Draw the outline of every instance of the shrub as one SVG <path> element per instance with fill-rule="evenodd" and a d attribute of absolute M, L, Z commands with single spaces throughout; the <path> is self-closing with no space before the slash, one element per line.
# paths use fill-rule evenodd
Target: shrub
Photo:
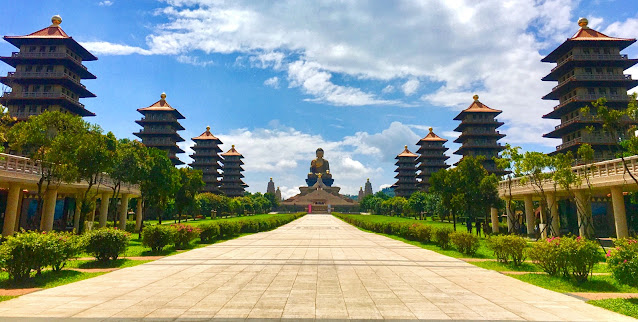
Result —
<path fill-rule="evenodd" d="M 206 243 L 210 243 L 215 239 L 219 237 L 220 233 L 220 229 L 218 224 L 216 223 L 206 223 L 204 224 L 200 225 L 199 224 L 200 234 L 199 234 L 201 242 Z"/>
<path fill-rule="evenodd" d="M 83 237 L 83 243 L 86 252 L 94 256 L 99 261 L 115 260 L 126 251 L 131 236 L 127 232 L 114 228 L 101 228 L 86 233 Z"/>
<path fill-rule="evenodd" d="M 638 241 L 634 239 L 618 239 L 614 241 L 615 247 L 607 252 L 606 256 L 608 265 L 612 273 L 613 277 L 621 283 L 622 283 L 634 286 L 638 286 Z"/>
<path fill-rule="evenodd" d="M 219 222 L 220 231 L 220 235 L 224 237 L 229 237 L 234 236 L 240 233 L 241 227 L 240 222 L 236 221 L 228 221 L 224 220 Z"/>
<path fill-rule="evenodd" d="M 496 236 L 492 236 L 487 239 L 487 247 L 492 250 L 498 261 L 503 263 L 507 263 L 510 261 L 516 266 L 520 266 L 525 258 L 525 250 L 527 247 L 527 243 L 525 239 L 519 236 L 511 235 L 500 235 Z"/>
<path fill-rule="evenodd" d="M 65 265 L 67 261 L 76 257 L 80 251 L 82 246 L 81 237 L 70 232 L 60 232 L 56 233 L 51 233 L 45 234 L 49 246 L 47 250 L 48 259 L 47 264 L 51 266 L 53 270 L 57 271 L 62 269 Z"/>
<path fill-rule="evenodd" d="M 569 242 L 564 246 L 568 246 L 569 256 L 569 266 L 572 274 L 578 282 L 585 282 L 593 269 L 594 265 L 604 258 L 598 249 L 599 247 L 596 242 L 579 237 L 573 238 L 568 238 Z"/>
<path fill-rule="evenodd" d="M 173 238 L 176 248 L 183 249 L 189 246 L 190 242 L 196 238 L 199 234 L 199 229 L 190 225 L 180 224 L 174 224 L 170 226 L 174 229 L 174 234 Z"/>
<path fill-rule="evenodd" d="M 574 238 L 570 237 L 554 237 L 534 243 L 532 247 L 528 250 L 529 257 L 546 272 L 551 275 L 556 275 L 561 274 L 565 277 L 572 276 L 579 282 L 586 281 L 596 263 L 602 259 L 602 257 L 598 250 L 598 246 L 595 242 L 578 237 Z"/>
<path fill-rule="evenodd" d="M 153 225 L 145 227 L 142 231 L 142 244 L 147 247 L 151 248 L 152 252 L 158 253 L 158 252 L 162 251 L 164 247 L 174 242 L 175 229 L 174 227 L 163 225 Z"/>
<path fill-rule="evenodd" d="M 550 275 L 555 276 L 562 273 L 565 277 L 569 274 L 568 267 L 568 254 L 566 254 L 564 248 L 560 247 L 560 237 L 551 237 L 543 241 L 539 241 L 532 244 L 532 247 L 528 249 L 528 255 L 533 262 L 537 265 L 545 272 Z"/>
<path fill-rule="evenodd" d="M 449 247 L 450 241 L 450 234 L 452 233 L 452 229 L 443 227 L 444 228 L 438 228 L 434 229 L 434 240 L 437 245 L 443 249 L 447 249 Z"/>
<path fill-rule="evenodd" d="M 42 268 L 42 263 L 46 260 L 43 258 L 38 258 L 38 246 L 42 244 L 43 237 L 41 233 L 33 232 L 24 232 L 8 237 L 0 246 L 0 267 L 7 272 L 10 278 L 15 281 L 20 281 L 28 278 L 32 269 Z"/>
<path fill-rule="evenodd" d="M 432 235 L 432 227 L 428 225 L 417 225 L 415 228 L 415 239 L 423 243 L 428 243 L 431 241 Z"/>
<path fill-rule="evenodd" d="M 245 220 L 239 221 L 240 227 L 241 225 L 240 231 L 243 233 L 252 233 L 259 232 L 260 230 L 260 225 L 259 221 L 250 219 Z M 268 223 L 264 226 L 269 227 L 270 225 L 268 220 L 264 220 L 265 223 Z"/>
<path fill-rule="evenodd" d="M 137 232 L 136 231 L 135 229 L 136 227 L 136 222 L 134 221 L 127 221 L 126 224 L 126 229 L 125 227 L 126 232 L 133 233 Z"/>
<path fill-rule="evenodd" d="M 480 244 L 479 243 L 479 238 L 476 236 L 468 232 L 462 232 L 454 232 L 449 234 L 449 238 L 452 244 L 454 244 L 458 251 L 464 254 L 470 255 L 474 255 L 478 249 Z"/>

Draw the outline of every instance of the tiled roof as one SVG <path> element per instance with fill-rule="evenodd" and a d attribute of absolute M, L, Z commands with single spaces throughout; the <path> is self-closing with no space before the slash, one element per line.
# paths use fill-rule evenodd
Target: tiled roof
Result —
<path fill-rule="evenodd" d="M 466 113 L 473 113 L 477 112 L 484 113 L 495 113 L 499 114 L 503 111 L 499 110 L 493 109 L 485 105 L 478 100 L 478 95 L 474 95 L 474 100 L 470 106 L 464 110 L 459 113 L 454 119 L 455 120 L 462 120 L 462 115 Z"/>
<path fill-rule="evenodd" d="M 415 157 L 419 156 L 409 151 L 407 146 L 406 144 L 404 151 L 398 155 L 397 154 L 397 158 L 402 157 Z"/>
<path fill-rule="evenodd" d="M 136 109 L 140 112 L 147 111 L 168 111 L 176 113 L 178 119 L 184 119 L 184 116 L 182 115 L 165 100 L 167 94 L 163 93 L 161 95 L 161 99 L 148 107 Z"/>
<path fill-rule="evenodd" d="M 235 145 L 232 145 L 231 149 L 225 153 L 220 155 L 225 157 L 228 156 L 237 156 L 244 157 L 235 149 Z"/>
<path fill-rule="evenodd" d="M 6 36 L 9 38 L 70 38 L 62 29 L 59 25 L 52 25 L 27 35 L 23 36 Z"/>
<path fill-rule="evenodd" d="M 199 136 L 191 139 L 194 140 L 216 140 L 222 142 L 210 132 L 210 127 L 207 127 L 205 132 Z"/>
<path fill-rule="evenodd" d="M 434 133 L 432 128 L 429 128 L 429 133 L 423 138 L 419 141 L 436 141 L 447 142 L 447 140 L 440 137 Z"/>
<path fill-rule="evenodd" d="M 635 41 L 635 39 L 623 38 L 610 37 L 602 33 L 590 28 L 586 27 L 587 28 L 581 28 L 568 40 L 575 40 L 579 41 L 585 40 L 590 41 L 594 40 L 595 41 L 599 40 L 624 41 Z"/>

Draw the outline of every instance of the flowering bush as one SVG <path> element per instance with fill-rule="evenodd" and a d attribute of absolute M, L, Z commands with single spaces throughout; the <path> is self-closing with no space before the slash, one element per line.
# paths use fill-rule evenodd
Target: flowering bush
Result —
<path fill-rule="evenodd" d="M 634 239 L 619 239 L 614 241 L 615 248 L 608 251 L 606 255 L 608 265 L 612 272 L 613 277 L 620 282 L 634 286 L 638 286 L 638 241 Z"/>
<path fill-rule="evenodd" d="M 145 227 L 142 231 L 142 244 L 147 247 L 151 248 L 152 252 L 158 253 L 166 246 L 174 242 L 174 238 L 175 232 L 175 228 L 170 226 L 164 225 L 153 225 Z"/>
<path fill-rule="evenodd" d="M 510 261 L 516 266 L 520 266 L 525 258 L 525 250 L 527 247 L 527 243 L 523 237 L 512 235 L 495 235 L 497 236 L 492 236 L 487 239 L 487 247 L 493 251 L 499 262 L 506 263 Z"/>
<path fill-rule="evenodd" d="M 50 265 L 52 269 L 57 271 L 62 269 L 65 265 L 67 261 L 76 257 L 82 248 L 82 244 L 81 237 L 70 232 L 59 232 L 55 233 L 51 233 L 45 234 L 48 246 L 47 249 L 48 260 L 46 264 Z"/>
<path fill-rule="evenodd" d="M 125 252 L 129 244 L 130 236 L 128 232 L 114 228 L 102 228 L 87 232 L 83 237 L 83 242 L 86 252 L 94 256 L 99 261 L 116 260 L 119 256 Z"/>
<path fill-rule="evenodd" d="M 452 234 L 452 229 L 443 227 L 445 228 L 438 228 L 434 229 L 434 240 L 437 245 L 443 249 L 447 249 L 449 247 L 450 241 L 450 234 Z"/>
<path fill-rule="evenodd" d="M 199 225 L 200 233 L 200 238 L 201 242 L 206 243 L 210 243 L 220 235 L 220 229 L 218 224 L 216 223 L 204 223 L 206 224 Z"/>
<path fill-rule="evenodd" d="M 453 245 L 457 248 L 457 250 L 464 254 L 470 255 L 474 255 L 480 246 L 478 237 L 468 232 L 462 232 L 454 232 L 449 235 L 450 240 Z"/>
<path fill-rule="evenodd" d="M 183 249 L 187 247 L 193 239 L 194 240 L 199 234 L 199 229 L 190 225 L 180 224 L 174 224 L 170 226 L 174 229 L 173 240 L 177 249 Z"/>
<path fill-rule="evenodd" d="M 581 282 L 586 281 L 596 263 L 603 259 L 598 250 L 598 246 L 595 242 L 579 237 L 574 238 L 570 237 L 553 237 L 545 240 L 534 243 L 528 252 L 529 257 L 546 272 L 551 275 L 556 275 L 561 274 L 565 277 L 572 275 L 577 281 Z"/>

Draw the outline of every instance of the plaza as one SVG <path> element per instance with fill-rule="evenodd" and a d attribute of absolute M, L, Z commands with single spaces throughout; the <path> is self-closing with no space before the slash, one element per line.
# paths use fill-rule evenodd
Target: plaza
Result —
<path fill-rule="evenodd" d="M 256 234 L 171 256 L 139 266 L 123 269 L 91 279 L 29 294 L 0 303 L 0 319 L 20 317 L 46 320 L 75 318 L 124 320 L 141 318 L 190 320 L 220 318 L 233 320 L 256 319 L 276 320 L 327 319 L 470 320 L 604 321 L 634 321 L 634 319 L 590 305 L 575 297 L 550 291 L 462 261 L 382 236 L 364 232 L 329 215 L 307 215 L 273 231 Z"/>

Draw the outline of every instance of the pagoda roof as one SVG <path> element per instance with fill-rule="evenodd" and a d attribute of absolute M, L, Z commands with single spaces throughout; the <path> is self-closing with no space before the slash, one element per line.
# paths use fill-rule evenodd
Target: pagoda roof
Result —
<path fill-rule="evenodd" d="M 409 151 L 407 146 L 406 144 L 404 151 L 398 155 L 397 156 L 396 158 L 405 157 L 417 157 L 419 156 Z"/>
<path fill-rule="evenodd" d="M 52 25 L 49 26 L 27 35 L 21 36 L 5 36 L 3 37 L 6 41 L 19 48 L 21 45 L 26 44 L 35 40 L 58 40 L 63 42 L 70 47 L 86 61 L 97 60 L 97 57 L 92 54 L 71 37 L 67 35 L 59 25 L 62 20 L 58 15 L 51 17 Z"/>
<path fill-rule="evenodd" d="M 492 113 L 499 114 L 502 112 L 501 110 L 493 109 L 485 105 L 478 100 L 479 96 L 478 95 L 474 95 L 474 100 L 470 106 L 464 110 L 459 113 L 454 119 L 454 120 L 458 120 L 462 121 L 464 113 Z"/>
<path fill-rule="evenodd" d="M 433 130 L 430 126 L 429 131 L 429 133 L 423 138 L 418 142 L 425 141 L 434 141 L 447 142 L 448 140 L 440 137 L 434 133 L 433 134 Z"/>
<path fill-rule="evenodd" d="M 152 111 L 162 111 L 171 112 L 175 115 L 177 119 L 185 119 L 185 117 L 174 108 L 165 100 L 167 94 L 163 93 L 161 95 L 161 99 L 149 106 L 144 108 L 141 108 L 137 109 L 137 111 L 144 114 L 143 112 Z"/>
<path fill-rule="evenodd" d="M 191 139 L 194 141 L 197 140 L 214 140 L 218 142 L 218 143 L 222 143 L 220 139 L 214 136 L 210 131 L 210 127 L 208 126 L 206 127 L 206 131 L 199 136 Z"/>
<path fill-rule="evenodd" d="M 236 156 L 243 157 L 242 154 L 241 154 L 235 149 L 235 145 L 232 145 L 231 149 L 225 153 L 221 154 L 223 157 L 232 156 Z"/>
<path fill-rule="evenodd" d="M 584 42 L 599 42 L 599 45 L 604 44 L 600 42 L 615 43 L 621 50 L 636 42 L 636 38 L 623 38 L 611 37 L 588 27 L 588 20 L 585 18 L 580 18 L 578 22 L 580 29 L 575 34 L 560 45 L 553 51 L 540 61 L 545 62 L 555 62 L 562 55 L 567 52 L 575 46 Z"/>

